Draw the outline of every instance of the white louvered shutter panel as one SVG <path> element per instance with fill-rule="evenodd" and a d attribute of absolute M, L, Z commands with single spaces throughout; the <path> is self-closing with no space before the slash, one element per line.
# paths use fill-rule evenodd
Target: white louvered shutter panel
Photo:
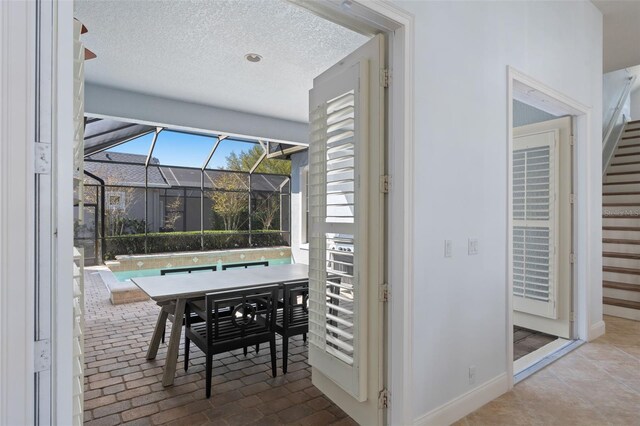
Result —
<path fill-rule="evenodd" d="M 73 425 L 82 425 L 84 409 L 84 266 L 84 252 L 82 248 L 78 249 L 74 247 L 73 284 L 73 357 L 72 384 L 73 404 L 72 408 L 73 420 Z M 84 215 L 83 193 L 84 126 L 84 46 L 80 39 L 82 24 L 74 19 L 74 196 L 78 211 L 78 217 L 81 223 Z"/>
<path fill-rule="evenodd" d="M 310 147 L 309 196 L 311 222 L 309 239 L 310 247 L 310 284 L 309 355 L 310 363 L 359 401 L 366 401 L 367 295 L 367 231 L 367 213 L 365 208 L 367 199 L 367 91 L 359 88 L 368 88 L 368 67 L 366 61 L 362 61 L 315 85 L 310 95 L 311 136 Z"/>
<path fill-rule="evenodd" d="M 514 310 L 551 318 L 557 318 L 556 306 L 558 279 L 558 243 L 557 239 L 558 201 L 558 131 L 525 136 L 514 139 L 513 162 L 513 284 Z"/>

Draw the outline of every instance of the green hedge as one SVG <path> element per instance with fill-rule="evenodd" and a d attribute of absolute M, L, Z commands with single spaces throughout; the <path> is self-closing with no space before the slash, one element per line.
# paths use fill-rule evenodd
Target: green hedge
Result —
<path fill-rule="evenodd" d="M 249 232 L 205 231 L 204 236 L 204 250 L 222 250 L 255 247 L 267 247 L 288 245 L 283 233 L 279 231 L 252 231 L 251 236 L 251 246 L 249 242 Z M 147 234 L 147 253 L 164 253 L 194 251 L 202 250 L 200 230 L 189 232 L 179 232 L 151 233 Z M 103 256 L 103 260 L 112 260 L 118 255 L 145 254 L 145 234 L 130 234 L 114 237 L 106 237 L 105 242 L 105 252 Z"/>

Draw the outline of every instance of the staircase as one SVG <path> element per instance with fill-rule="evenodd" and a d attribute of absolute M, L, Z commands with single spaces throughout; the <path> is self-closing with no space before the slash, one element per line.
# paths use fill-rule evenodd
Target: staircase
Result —
<path fill-rule="evenodd" d="M 619 144 L 607 169 L 603 182 L 603 309 L 606 314 L 640 321 L 640 120 L 628 122 Z"/>

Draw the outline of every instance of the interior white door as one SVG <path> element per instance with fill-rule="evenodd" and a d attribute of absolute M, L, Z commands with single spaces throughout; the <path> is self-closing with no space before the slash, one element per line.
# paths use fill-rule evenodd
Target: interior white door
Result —
<path fill-rule="evenodd" d="M 515 128 L 513 146 L 513 294 L 514 324 L 563 338 L 571 338 L 572 274 L 571 254 L 572 250 L 572 155 L 571 138 L 572 126 L 570 116 Z"/>
<path fill-rule="evenodd" d="M 384 36 L 378 35 L 315 79 L 310 95 L 311 136 L 309 153 L 310 252 L 309 361 L 312 367 L 312 382 L 328 397 L 362 425 L 382 424 L 383 412 L 378 406 L 378 396 L 383 387 L 383 306 L 379 296 L 384 270 L 383 196 L 379 184 L 384 168 L 384 91 L 380 77 L 384 62 Z"/>

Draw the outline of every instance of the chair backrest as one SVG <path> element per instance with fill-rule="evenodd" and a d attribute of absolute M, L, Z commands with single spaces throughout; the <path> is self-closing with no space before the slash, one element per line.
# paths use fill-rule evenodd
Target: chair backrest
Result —
<path fill-rule="evenodd" d="M 271 285 L 245 289 L 207 294 L 205 300 L 207 330 L 210 334 L 214 341 L 243 337 L 254 334 L 267 333 L 274 329 L 277 310 L 277 305 L 279 285 Z"/>
<path fill-rule="evenodd" d="M 268 267 L 270 262 L 266 261 L 255 261 L 257 262 L 252 262 L 238 263 L 222 265 L 222 269 L 223 271 L 228 269 L 241 268 L 245 268 L 256 266 L 263 266 Z"/>
<path fill-rule="evenodd" d="M 160 271 L 161 277 L 167 274 L 178 273 L 190 273 L 193 271 L 203 271 L 207 270 L 212 271 L 217 271 L 217 265 L 210 265 L 208 266 L 187 267 L 181 268 L 161 269 Z"/>
<path fill-rule="evenodd" d="M 299 317 L 300 313 L 302 313 L 308 317 L 309 289 L 309 284 L 308 280 L 302 281 L 283 283 L 283 325 L 285 328 L 294 321 L 294 317 Z"/>

